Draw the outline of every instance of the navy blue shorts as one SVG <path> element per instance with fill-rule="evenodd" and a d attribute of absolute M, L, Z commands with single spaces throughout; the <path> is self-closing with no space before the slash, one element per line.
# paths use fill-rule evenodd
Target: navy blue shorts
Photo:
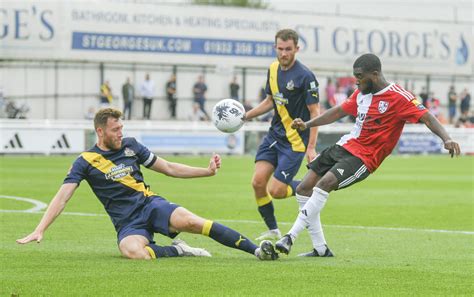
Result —
<path fill-rule="evenodd" d="M 140 214 L 128 224 L 121 228 L 117 235 L 118 243 L 127 236 L 132 235 L 141 235 L 147 238 L 152 243 L 154 243 L 153 238 L 154 233 L 158 233 L 172 238 L 176 237 L 178 233 L 170 233 L 169 228 L 169 223 L 170 217 L 174 210 L 180 206 L 170 202 L 159 196 L 153 196 L 145 199 L 150 199 L 151 201 L 143 207 Z"/>
<path fill-rule="evenodd" d="M 286 184 L 290 184 L 300 167 L 305 155 L 303 152 L 294 152 L 292 149 L 290 144 L 285 145 L 277 142 L 274 138 L 267 134 L 263 139 L 261 144 L 258 149 L 256 156 L 255 162 L 260 161 L 266 161 L 272 164 L 275 168 L 274 173 L 274 177 L 278 180 Z"/>

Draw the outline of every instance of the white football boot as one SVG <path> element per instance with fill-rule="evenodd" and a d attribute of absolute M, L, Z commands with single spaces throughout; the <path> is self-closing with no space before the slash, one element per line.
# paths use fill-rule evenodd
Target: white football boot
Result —
<path fill-rule="evenodd" d="M 183 240 L 177 239 L 172 242 L 173 246 L 177 248 L 179 257 L 180 256 L 193 257 L 211 257 L 211 255 L 207 250 L 200 248 L 195 248 L 190 246 L 185 242 Z"/>
<path fill-rule="evenodd" d="M 258 238 L 257 236 L 256 241 L 269 240 L 276 240 L 280 238 L 281 237 L 281 233 L 279 229 L 274 229 L 263 232 Z"/>

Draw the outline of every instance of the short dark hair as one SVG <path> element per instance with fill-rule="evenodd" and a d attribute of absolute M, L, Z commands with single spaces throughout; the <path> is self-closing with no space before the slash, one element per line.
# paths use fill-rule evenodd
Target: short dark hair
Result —
<path fill-rule="evenodd" d="M 275 45 L 276 43 L 278 38 L 279 38 L 284 41 L 291 40 L 293 40 L 296 47 L 298 44 L 299 37 L 297 32 L 291 29 L 283 29 L 279 31 L 278 31 L 275 36 Z"/>
<path fill-rule="evenodd" d="M 353 68 L 361 68 L 363 72 L 369 72 L 376 71 L 381 72 L 381 62 L 379 58 L 375 55 L 370 53 L 367 53 L 357 58 L 355 62 L 354 63 Z"/>
<path fill-rule="evenodd" d="M 119 119 L 122 117 L 122 113 L 120 110 L 112 108 L 102 108 L 95 114 L 94 121 L 94 128 L 96 129 L 99 127 L 105 127 L 109 118 Z"/>

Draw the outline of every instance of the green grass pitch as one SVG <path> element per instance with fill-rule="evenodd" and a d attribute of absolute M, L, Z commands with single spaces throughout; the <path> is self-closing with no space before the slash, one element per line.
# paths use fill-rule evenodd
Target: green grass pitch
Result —
<path fill-rule="evenodd" d="M 311 247 L 308 235 L 304 232 L 297 240 L 290 255 L 273 262 L 263 262 L 248 254 L 222 246 L 206 237 L 189 234 L 179 235 L 191 245 L 206 248 L 213 254 L 213 258 L 177 258 L 152 261 L 135 261 L 122 258 L 116 246 L 116 235 L 109 217 L 84 181 L 64 211 L 70 213 L 101 214 L 93 216 L 63 214 L 52 224 L 41 244 L 17 245 L 15 239 L 25 236 L 35 228 L 42 214 L 6 211 L 32 208 L 30 203 L 0 197 L 0 297 L 15 294 L 22 296 L 305 296 L 338 295 L 344 296 L 457 295 L 473 296 L 474 264 L 473 179 L 474 157 L 451 158 L 444 156 L 389 157 L 377 172 L 361 183 L 344 190 L 331 193 L 322 215 L 326 238 L 336 258 L 297 258 L 298 253 L 309 251 Z M 216 177 L 197 179 L 173 179 L 144 169 L 147 183 L 151 185 L 153 191 L 189 209 L 197 214 L 226 224 L 253 239 L 266 229 L 257 212 L 250 183 L 253 172 L 253 157 L 223 157 L 223 166 Z M 30 198 L 48 203 L 60 185 L 74 157 L 22 157 L 0 156 L 0 195 Z M 288 231 L 297 214 L 297 204 L 294 198 L 274 202 L 282 233 Z M 169 160 L 207 167 L 208 157 L 168 157 Z M 157 234 L 156 239 L 159 244 L 170 244 L 170 239 Z M 302 177 L 306 171 L 303 167 L 298 176 Z"/>

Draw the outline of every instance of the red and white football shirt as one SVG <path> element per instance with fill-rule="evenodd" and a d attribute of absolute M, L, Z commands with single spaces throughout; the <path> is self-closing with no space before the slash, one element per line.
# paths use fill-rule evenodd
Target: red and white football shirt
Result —
<path fill-rule="evenodd" d="M 375 171 L 386 157 L 390 154 L 400 138 L 403 128 L 406 122 L 418 122 L 421 116 L 427 112 L 423 105 L 416 100 L 415 96 L 398 85 L 392 84 L 374 94 L 363 94 L 357 89 L 341 106 L 345 112 L 356 117 L 356 122 L 351 132 L 343 136 L 336 144 L 343 146 L 348 151 L 362 160 L 369 170 L 371 172 Z"/>

